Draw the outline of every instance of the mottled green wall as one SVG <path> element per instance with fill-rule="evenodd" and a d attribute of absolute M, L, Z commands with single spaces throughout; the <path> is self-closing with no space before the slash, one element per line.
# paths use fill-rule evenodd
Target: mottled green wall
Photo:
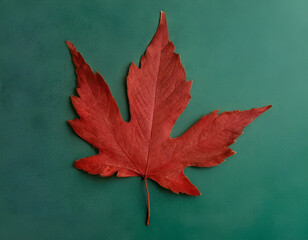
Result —
<path fill-rule="evenodd" d="M 79 1 L 28 1 L 0 0 L 0 228 L 0 240 L 28 240 L 45 239 L 85 240 L 168 239 L 251 240 L 255 239 L 300 240 L 308 239 L 308 70 L 308 0 L 228 0 L 180 1 L 163 0 L 155 1 L 134 0 L 126 1 Z M 65 121 L 77 117 L 68 98 L 74 93 L 76 78 L 70 55 L 63 40 L 71 40 L 81 52 L 89 64 L 103 75 L 108 83 L 125 119 L 129 118 L 125 85 L 125 78 L 131 61 L 138 63 L 141 55 L 152 38 L 158 23 L 160 10 L 166 11 L 170 37 L 180 55 L 189 80 L 193 80 L 190 103 L 175 125 L 172 135 L 178 136 L 203 115 L 218 108 L 222 110 L 248 109 L 272 104 L 273 108 L 248 127 L 233 148 L 238 153 L 219 166 L 211 169 L 188 168 L 184 171 L 203 194 L 199 198 L 173 194 L 153 182 L 149 183 L 152 205 L 151 227 L 145 227 L 146 203 L 144 184 L 141 178 L 103 178 L 88 175 L 73 168 L 72 164 L 77 159 L 95 154 L 94 149 L 74 134 Z"/>

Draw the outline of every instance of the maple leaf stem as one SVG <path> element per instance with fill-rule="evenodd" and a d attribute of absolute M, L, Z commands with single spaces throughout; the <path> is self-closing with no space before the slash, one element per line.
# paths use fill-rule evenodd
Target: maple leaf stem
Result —
<path fill-rule="evenodd" d="M 146 224 L 148 227 L 150 220 L 150 198 L 148 189 L 147 180 L 145 177 L 144 180 L 146 188 L 147 194 L 148 206 L 147 219 Z"/>

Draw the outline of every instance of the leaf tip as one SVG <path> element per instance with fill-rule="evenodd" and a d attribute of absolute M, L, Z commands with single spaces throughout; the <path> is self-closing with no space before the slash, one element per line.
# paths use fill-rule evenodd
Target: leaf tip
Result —
<path fill-rule="evenodd" d="M 271 105 L 267 105 L 269 106 L 265 106 L 261 108 L 260 109 L 264 112 L 271 108 L 273 106 Z"/>
<path fill-rule="evenodd" d="M 160 22 L 161 24 L 166 23 L 166 16 L 165 12 L 161 11 L 160 12 Z"/>
<path fill-rule="evenodd" d="M 80 163 L 80 159 L 78 160 L 76 160 L 73 165 L 75 168 L 82 170 Z"/>
<path fill-rule="evenodd" d="M 272 106 L 273 105 L 269 105 L 267 106 L 266 106 L 259 108 L 256 109 L 258 113 L 257 116 L 258 116 L 263 113 L 270 109 Z M 253 120 L 255 118 L 254 116 Z"/>
<path fill-rule="evenodd" d="M 69 40 L 65 40 L 65 42 L 67 46 L 71 46 L 72 44 Z"/>
<path fill-rule="evenodd" d="M 68 47 L 70 51 L 75 50 L 76 50 L 75 46 L 73 45 L 74 44 L 69 41 L 67 39 L 65 42 Z"/>
<path fill-rule="evenodd" d="M 194 196 L 201 196 L 201 194 L 199 190 L 197 189 L 196 193 L 195 191 L 193 195 Z"/>
<path fill-rule="evenodd" d="M 193 188 L 189 191 L 185 193 L 192 196 L 200 196 L 201 194 L 197 187 L 193 186 Z"/>
<path fill-rule="evenodd" d="M 72 120 L 67 120 L 67 122 L 74 130 L 75 123 L 76 125 L 76 120 L 77 120 L 79 119 L 74 119 Z"/>
<path fill-rule="evenodd" d="M 217 116 L 219 111 L 221 110 L 219 109 L 217 109 L 213 111 L 209 114 L 212 114 L 216 116 Z"/>

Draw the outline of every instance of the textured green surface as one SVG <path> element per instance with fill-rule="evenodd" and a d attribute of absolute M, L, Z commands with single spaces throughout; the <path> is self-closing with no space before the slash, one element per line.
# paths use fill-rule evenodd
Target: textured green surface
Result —
<path fill-rule="evenodd" d="M 0 233 L 0 239 L 6 240 L 67 239 L 77 240 L 142 239 L 152 240 L 163 239 L 198 239 L 221 240 L 255 239 L 304 240 L 308 235 L 308 138 L 308 2 L 304 0 L 251 1 L 245 0 L 165 1 L 101 1 L 6 1 L 0 0 Z M 63 40 L 69 40 L 73 42 L 94 70 L 98 70 L 106 79 L 118 103 L 124 118 L 129 119 L 125 86 L 125 79 L 130 61 L 138 62 L 156 30 L 160 9 L 166 12 L 171 38 L 180 54 L 189 80 L 193 79 L 192 98 L 187 108 L 175 125 L 172 136 L 180 134 L 203 115 L 218 108 L 222 110 L 248 109 L 273 104 L 273 108 L 264 114 L 248 127 L 233 148 L 238 153 L 219 166 L 211 169 L 188 168 L 184 171 L 203 194 L 199 198 L 173 194 L 153 182 L 149 183 L 152 206 L 151 226 L 145 227 L 146 209 L 146 198 L 144 184 L 141 178 L 104 178 L 88 175 L 71 167 L 76 159 L 95 154 L 95 150 L 73 133 L 66 121 L 77 117 L 68 98 L 74 93 L 76 79 L 70 55 Z"/>

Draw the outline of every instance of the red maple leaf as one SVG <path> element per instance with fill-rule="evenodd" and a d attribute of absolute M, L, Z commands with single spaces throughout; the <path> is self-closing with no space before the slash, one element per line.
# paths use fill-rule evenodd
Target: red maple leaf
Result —
<path fill-rule="evenodd" d="M 185 193 L 189 195 L 200 195 L 199 191 L 183 173 L 184 169 L 189 166 L 202 167 L 211 167 L 216 166 L 235 153 L 229 146 L 243 133 L 243 128 L 249 124 L 257 117 L 272 106 L 268 106 L 244 111 L 224 112 L 218 115 L 218 110 L 214 111 L 208 115 L 203 117 L 181 136 L 174 138 L 170 137 L 171 130 L 177 119 L 186 107 L 191 97 L 190 92 L 192 81 L 186 81 L 186 75 L 178 54 L 174 53 L 174 45 L 169 39 L 165 13 L 161 12 L 160 22 L 157 31 L 143 56 L 139 67 L 132 63 L 127 77 L 127 90 L 131 118 L 129 122 L 125 122 L 122 118 L 118 107 L 104 79 L 98 72 L 94 73 L 81 55 L 69 41 L 66 42 L 70 50 L 75 67 L 78 81 L 76 90 L 79 96 L 72 96 L 71 100 L 80 118 L 68 121 L 70 125 L 81 138 L 97 148 L 99 154 L 78 160 L 73 164 L 77 168 L 92 174 L 108 177 L 116 173 L 118 177 L 124 177 L 141 176 L 145 182 L 148 198 L 148 212 L 147 225 L 149 224 L 150 210 L 150 202 L 147 184 L 147 178 L 151 179 L 175 193 Z"/>

